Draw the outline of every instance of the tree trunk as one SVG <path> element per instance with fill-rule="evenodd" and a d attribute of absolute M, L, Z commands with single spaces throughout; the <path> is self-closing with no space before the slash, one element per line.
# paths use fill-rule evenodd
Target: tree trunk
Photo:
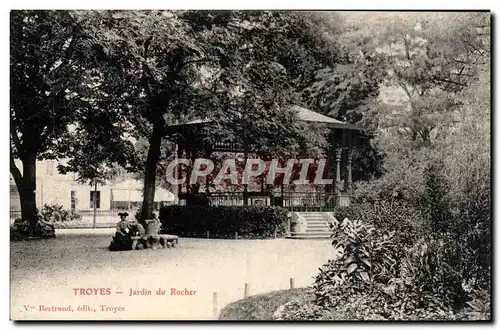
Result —
<path fill-rule="evenodd" d="M 21 206 L 21 216 L 23 220 L 28 220 L 33 228 L 38 221 L 36 207 L 36 196 L 35 192 L 36 186 L 36 154 L 34 153 L 25 155 L 21 158 L 23 166 L 23 175 L 19 170 L 15 164 L 12 153 L 11 152 L 10 170 L 16 184 L 19 194 Z"/>
<path fill-rule="evenodd" d="M 152 218 L 152 213 L 154 209 L 154 202 L 156 179 L 156 174 L 157 166 L 161 153 L 161 143 L 164 131 L 165 120 L 161 117 L 154 122 L 152 135 L 149 140 L 149 145 L 145 168 L 143 202 L 140 217 L 141 221 Z"/>
<path fill-rule="evenodd" d="M 22 196 L 20 192 L 21 204 L 22 218 L 30 221 L 33 226 L 38 222 L 37 216 L 36 203 L 36 153 L 31 153 L 22 158 L 23 166 L 23 175 L 24 187 Z"/>

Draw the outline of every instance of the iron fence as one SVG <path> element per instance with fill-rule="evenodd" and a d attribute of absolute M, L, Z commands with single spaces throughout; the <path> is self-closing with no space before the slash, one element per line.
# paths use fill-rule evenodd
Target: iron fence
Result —
<path fill-rule="evenodd" d="M 310 192 L 294 192 L 292 193 L 288 193 L 283 196 L 283 207 L 287 208 L 290 211 L 333 211 L 336 205 L 336 201 L 334 193 Z"/>
<path fill-rule="evenodd" d="M 336 205 L 336 197 L 333 193 L 315 192 L 289 192 L 285 193 L 281 196 L 268 195 L 252 192 L 248 194 L 248 204 L 253 205 L 257 204 L 281 206 L 291 211 L 333 211 Z M 219 206 L 237 206 L 244 205 L 244 196 L 242 192 L 219 192 L 206 195 L 210 205 Z M 106 223 L 111 224 L 119 221 L 118 213 L 126 211 L 133 218 L 139 207 L 133 209 L 121 208 L 115 208 L 108 210 L 95 210 L 95 223 Z M 94 223 L 94 210 L 89 209 L 87 210 L 74 210 L 73 212 L 81 217 L 76 221 L 86 223 Z M 21 210 L 10 210 L 10 219 L 12 223 L 16 218 L 21 218 Z M 185 205 L 185 199 L 179 201 L 179 205 Z"/>
<path fill-rule="evenodd" d="M 281 195 L 275 195 L 253 192 L 247 193 L 247 201 L 248 205 L 272 205 L 285 207 L 291 211 L 332 211 L 336 205 L 335 195 L 333 193 L 317 192 L 288 192 Z M 205 200 L 207 204 L 215 206 L 237 206 L 246 204 L 243 192 L 218 192 L 207 194 L 199 194 L 200 198 L 195 198 L 195 200 L 201 201 Z M 188 197 L 186 193 L 180 200 L 180 205 L 185 205 Z"/>

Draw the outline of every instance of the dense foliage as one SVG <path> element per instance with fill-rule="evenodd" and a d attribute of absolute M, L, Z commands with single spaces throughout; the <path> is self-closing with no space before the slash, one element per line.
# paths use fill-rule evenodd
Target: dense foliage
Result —
<path fill-rule="evenodd" d="M 162 223 L 162 230 L 171 234 L 175 234 L 186 237 L 234 238 L 237 235 L 242 238 L 261 238 L 282 237 L 287 233 L 288 223 L 287 210 L 279 207 L 263 206 L 167 206 L 160 209 L 160 214 L 159 218 Z"/>
<path fill-rule="evenodd" d="M 164 139 L 166 125 L 204 117 L 215 119 L 207 139 L 229 141 L 248 146 L 262 154 L 283 156 L 300 153 L 316 156 L 322 153 L 325 145 L 325 131 L 297 120 L 292 104 L 304 105 L 343 120 L 359 121 L 368 106 L 378 94 L 378 86 L 383 76 L 379 57 L 368 51 L 359 56 L 353 48 L 346 49 L 338 40 L 344 31 L 338 14 L 273 11 L 14 11 L 11 15 L 11 144 L 12 154 L 11 171 L 22 196 L 23 219 L 34 214 L 35 159 L 69 157 L 69 161 L 58 169 L 62 172 L 78 172 L 80 181 L 93 183 L 108 180 L 115 174 L 118 165 L 132 171 L 141 171 L 144 182 L 144 197 L 141 218 L 149 218 L 153 209 L 154 193 L 160 161 L 172 156 L 173 150 Z M 368 144 L 361 151 L 367 161 L 355 162 L 355 177 L 359 166 L 372 172 L 377 169 L 377 157 Z M 15 156 L 23 161 L 23 174 L 14 164 Z M 317 99 L 326 99 L 326 104 L 316 104 Z"/>
<path fill-rule="evenodd" d="M 85 83 L 88 73 L 79 61 L 82 55 L 82 46 L 77 27 L 69 12 L 61 11 L 11 11 L 10 16 L 10 170 L 18 189 L 21 201 L 22 218 L 37 226 L 35 193 L 36 187 L 36 159 L 53 159 L 58 156 L 58 150 L 64 143 L 64 137 L 68 130 L 67 126 L 79 118 L 85 110 L 85 106 L 81 103 L 81 96 L 87 94 L 88 89 Z M 22 160 L 22 168 L 18 168 L 14 159 Z"/>
<path fill-rule="evenodd" d="M 385 57 L 388 74 L 384 79 L 383 98 L 364 115 L 366 127 L 373 133 L 371 142 L 383 154 L 382 175 L 357 185 L 351 207 L 336 209 L 335 216 L 341 221 L 333 236 L 333 243 L 338 249 L 338 255 L 322 267 L 314 283 L 315 300 L 299 306 L 290 305 L 283 319 L 386 320 L 485 320 L 491 319 L 491 223 L 490 126 L 489 28 L 488 15 L 467 13 L 447 16 L 449 24 L 443 25 L 439 13 L 424 20 L 418 15 L 396 15 L 391 26 L 375 34 L 361 28 L 355 31 L 356 38 L 368 34 L 373 34 L 373 43 Z"/>
<path fill-rule="evenodd" d="M 335 227 L 333 245 L 337 250 L 337 256 L 322 266 L 313 286 L 315 297 L 312 301 L 295 306 L 289 305 L 282 319 L 372 320 L 433 320 L 490 319 L 490 298 L 487 290 L 481 289 L 472 281 L 475 275 L 470 269 L 465 273 L 454 264 L 453 258 L 463 264 L 473 262 L 468 258 L 450 254 L 450 250 L 457 246 L 444 239 L 430 239 L 421 236 L 413 237 L 413 242 L 401 241 L 398 232 L 379 228 L 367 223 L 345 219 Z"/>
<path fill-rule="evenodd" d="M 21 219 L 22 218 L 15 219 L 14 224 L 10 226 L 10 240 L 23 240 L 27 239 L 31 237 L 44 238 L 55 238 L 55 227 L 53 224 L 45 222 L 39 217 L 37 217 L 37 221 L 34 225 L 29 221 Z"/>

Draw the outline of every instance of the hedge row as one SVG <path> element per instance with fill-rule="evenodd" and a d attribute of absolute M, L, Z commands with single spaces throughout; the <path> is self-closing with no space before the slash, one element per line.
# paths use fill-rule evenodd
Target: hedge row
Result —
<path fill-rule="evenodd" d="M 160 221 L 162 222 L 162 231 L 185 237 L 207 237 L 207 231 L 211 238 L 233 238 L 237 232 L 238 237 L 249 238 L 284 237 L 287 231 L 288 225 L 287 210 L 281 207 L 265 206 L 183 206 L 174 205 L 161 208 L 159 214 Z"/>

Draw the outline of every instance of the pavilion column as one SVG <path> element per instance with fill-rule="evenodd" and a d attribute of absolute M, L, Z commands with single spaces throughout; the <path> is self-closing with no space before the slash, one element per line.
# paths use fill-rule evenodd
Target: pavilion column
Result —
<path fill-rule="evenodd" d="M 336 177 L 335 181 L 336 193 L 338 195 L 340 195 L 341 189 L 341 173 L 340 168 L 341 170 L 341 165 L 342 147 L 341 149 L 340 147 L 336 149 Z"/>
<path fill-rule="evenodd" d="M 190 150 L 190 156 L 189 154 L 190 160 L 190 164 L 191 164 L 190 168 L 189 177 L 187 178 L 189 181 L 190 182 L 192 174 L 193 174 L 194 166 L 195 161 L 198 155 L 198 150 L 196 147 L 192 147 Z M 190 189 L 189 192 L 191 194 L 198 194 L 199 192 L 199 186 L 197 182 L 193 184 L 189 184 Z"/>
<path fill-rule="evenodd" d="M 210 178 L 209 180 L 210 175 L 207 175 L 205 178 L 205 192 L 207 195 L 208 197 L 210 194 Z M 212 154 L 210 150 L 212 149 L 206 149 L 205 152 L 205 157 L 208 159 L 210 159 L 211 154 Z"/>
<path fill-rule="evenodd" d="M 191 188 L 190 179 L 192 172 L 193 167 L 192 158 L 192 149 L 189 147 L 185 149 L 186 158 L 189 160 L 189 164 L 187 168 L 186 175 L 186 192 L 187 194 L 191 194 L 192 190 Z"/>
<path fill-rule="evenodd" d="M 182 170 L 180 166 L 181 165 L 177 165 L 175 169 L 176 173 L 176 179 L 180 179 L 182 175 Z M 179 145 L 177 145 L 177 159 L 181 159 L 183 156 L 183 148 Z M 178 203 L 179 201 L 179 195 L 182 194 L 182 184 L 178 183 L 177 186 L 177 193 Z"/>
<path fill-rule="evenodd" d="M 243 184 L 243 203 L 245 206 L 248 205 L 248 184 L 244 183 L 246 184 Z M 248 159 L 248 152 L 246 148 L 245 147 L 244 155 L 244 159 L 245 165 L 244 165 L 246 168 L 246 164 Z"/>
<path fill-rule="evenodd" d="M 352 148 L 349 148 L 347 151 L 347 177 L 345 183 L 345 188 L 346 192 L 350 192 L 352 188 Z"/>

